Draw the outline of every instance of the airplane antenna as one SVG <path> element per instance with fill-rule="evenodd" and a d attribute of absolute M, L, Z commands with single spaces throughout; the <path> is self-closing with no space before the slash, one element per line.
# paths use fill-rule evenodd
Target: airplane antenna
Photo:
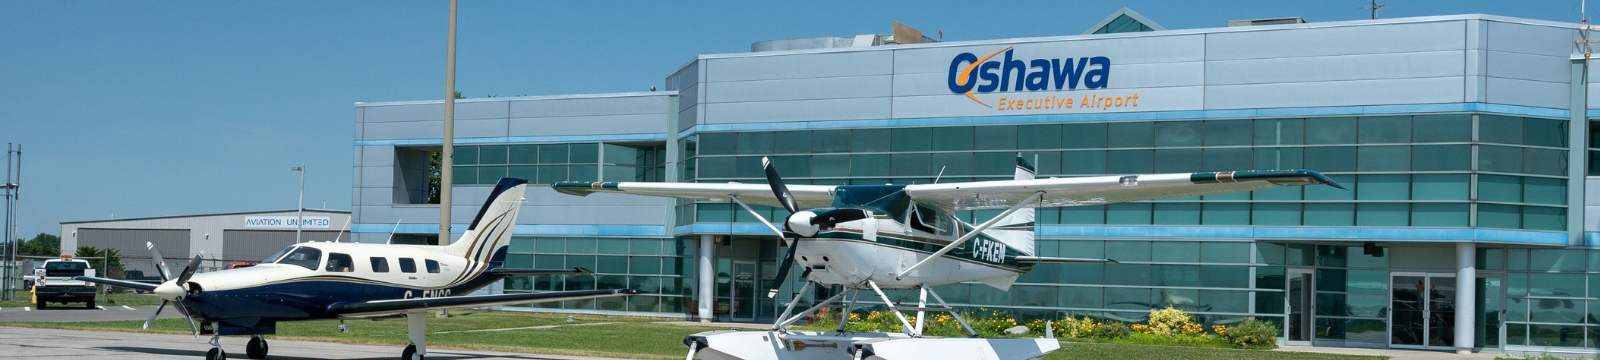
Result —
<path fill-rule="evenodd" d="M 942 176 L 943 173 L 947 167 L 948 166 L 941 166 L 941 169 L 936 177 L 933 181 L 933 184 L 937 184 Z"/>
<path fill-rule="evenodd" d="M 393 235 L 397 232 L 398 226 L 400 223 L 401 219 L 397 219 L 397 221 L 388 238 L 385 243 L 386 244 L 391 244 L 392 242 Z"/>
<path fill-rule="evenodd" d="M 352 219 L 348 218 L 347 217 L 347 222 L 344 227 L 341 231 L 336 237 L 334 241 L 335 243 L 339 242 L 342 237 L 342 235 L 348 228 Z"/>

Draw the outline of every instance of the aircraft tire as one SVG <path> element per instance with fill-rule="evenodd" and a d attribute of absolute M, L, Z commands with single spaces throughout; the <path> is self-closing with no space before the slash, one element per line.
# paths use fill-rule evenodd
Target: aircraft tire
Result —
<path fill-rule="evenodd" d="M 222 360 L 226 359 L 226 353 L 219 348 L 214 347 L 206 353 L 206 360 Z"/>
<path fill-rule="evenodd" d="M 267 343 L 263 338 L 257 337 L 252 337 L 247 344 L 246 350 L 247 352 L 247 357 L 251 359 L 265 359 L 267 356 L 269 348 Z"/>
<path fill-rule="evenodd" d="M 416 355 L 416 346 L 413 344 L 408 344 L 406 348 L 402 352 L 401 360 L 423 360 L 423 355 Z"/>

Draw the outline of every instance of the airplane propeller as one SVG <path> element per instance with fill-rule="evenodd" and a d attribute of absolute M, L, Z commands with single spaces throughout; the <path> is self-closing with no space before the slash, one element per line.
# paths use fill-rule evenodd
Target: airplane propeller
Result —
<path fill-rule="evenodd" d="M 182 301 L 187 291 L 188 279 L 197 271 L 203 256 L 197 255 L 191 259 L 175 280 L 169 281 L 170 273 L 160 253 L 151 243 L 147 242 L 147 248 L 152 252 L 152 258 L 158 269 L 157 273 L 161 277 L 162 283 L 154 292 L 163 300 L 152 315 L 143 324 L 142 328 L 147 329 L 169 302 L 177 302 L 176 310 L 183 314 L 193 333 L 197 339 L 199 334 Z"/>
<path fill-rule="evenodd" d="M 822 230 L 828 230 L 840 223 L 859 220 L 870 217 L 870 213 L 861 209 L 837 209 L 818 214 L 811 211 L 799 211 L 794 198 L 769 160 L 764 157 L 762 161 L 768 183 L 778 200 L 791 215 L 785 221 L 785 228 L 801 236 L 790 240 L 789 249 L 778 269 L 776 277 L 767 294 L 769 298 L 775 298 L 791 267 L 792 267 L 801 238 L 814 236 Z"/>

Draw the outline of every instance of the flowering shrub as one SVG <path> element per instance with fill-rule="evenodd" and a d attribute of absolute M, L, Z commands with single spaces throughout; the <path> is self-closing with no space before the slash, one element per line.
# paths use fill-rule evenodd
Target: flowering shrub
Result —
<path fill-rule="evenodd" d="M 1092 318 L 1086 316 L 1081 318 L 1070 318 L 1058 321 L 1054 327 L 1057 332 L 1063 337 L 1074 338 L 1085 338 L 1093 336 L 1095 330 L 1100 324 Z"/>
<path fill-rule="evenodd" d="M 1192 323 L 1192 316 L 1170 306 L 1160 310 L 1152 309 L 1149 316 L 1150 329 L 1149 332 L 1154 334 L 1166 336 L 1173 336 L 1181 334 L 1191 334 L 1198 333 L 1199 325 Z M 1192 332 L 1188 331 L 1192 328 L 1196 330 Z"/>

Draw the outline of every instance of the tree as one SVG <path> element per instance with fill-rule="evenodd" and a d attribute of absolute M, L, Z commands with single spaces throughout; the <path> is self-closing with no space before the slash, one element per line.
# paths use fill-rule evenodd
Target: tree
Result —
<path fill-rule="evenodd" d="M 102 249 L 86 246 L 79 246 L 74 255 L 75 257 L 86 258 L 105 257 L 104 261 L 99 260 L 87 259 L 93 266 L 101 267 L 105 277 L 111 277 L 115 274 L 121 275 L 119 270 L 123 268 L 120 257 L 120 252 L 115 249 Z"/>
<path fill-rule="evenodd" d="M 22 256 L 34 256 L 55 257 L 62 254 L 60 240 L 59 236 L 44 233 L 40 233 L 30 240 L 16 239 L 12 244 L 17 247 L 18 254 Z"/>

